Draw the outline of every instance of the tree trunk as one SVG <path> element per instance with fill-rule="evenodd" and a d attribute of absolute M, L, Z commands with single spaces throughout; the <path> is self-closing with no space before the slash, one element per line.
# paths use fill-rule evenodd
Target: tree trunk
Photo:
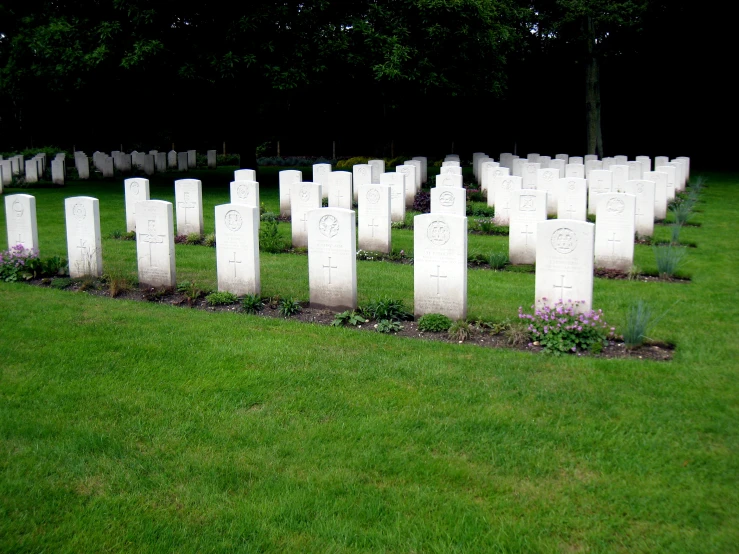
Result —
<path fill-rule="evenodd" d="M 599 72 L 599 64 L 595 48 L 595 31 L 592 18 L 588 15 L 586 23 L 587 56 L 585 66 L 586 95 L 585 99 L 586 109 L 586 132 L 587 154 L 598 154 L 599 159 L 603 159 L 603 143 L 601 127 L 601 102 Z"/>

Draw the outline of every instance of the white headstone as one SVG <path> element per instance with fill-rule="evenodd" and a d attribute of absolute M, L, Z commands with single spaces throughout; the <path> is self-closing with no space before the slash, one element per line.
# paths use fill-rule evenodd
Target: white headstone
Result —
<path fill-rule="evenodd" d="M 422 163 L 417 160 L 408 160 L 404 162 L 404 166 L 410 165 L 415 168 L 415 193 L 422 189 L 421 188 L 423 180 L 422 179 Z"/>
<path fill-rule="evenodd" d="M 540 168 L 540 163 L 535 163 L 527 162 L 523 164 L 522 185 L 522 189 L 536 189 L 537 183 L 538 172 Z"/>
<path fill-rule="evenodd" d="M 450 187 L 459 188 L 463 186 L 463 179 L 461 175 L 451 174 L 440 174 L 435 177 L 435 181 L 436 187 Z"/>
<path fill-rule="evenodd" d="M 589 154 L 584 156 L 584 161 L 585 165 L 588 161 L 596 161 L 599 159 L 597 155 L 595 154 Z"/>
<path fill-rule="evenodd" d="M 531 189 L 524 189 L 512 192 L 509 229 L 509 257 L 512 264 L 534 264 L 536 260 L 536 241 L 537 223 L 546 220 L 547 192 Z"/>
<path fill-rule="evenodd" d="M 260 219 L 259 208 L 235 203 L 215 206 L 215 227 L 217 239 L 216 244 L 217 276 L 218 290 L 230 292 L 239 296 L 248 294 L 259 295 L 261 291 L 260 274 L 259 239 L 259 229 Z"/>
<path fill-rule="evenodd" d="M 615 155 L 614 158 L 615 165 L 627 165 L 628 161 L 628 156 L 622 155 Z"/>
<path fill-rule="evenodd" d="M 202 184 L 200 180 L 192 179 L 175 180 L 175 193 L 177 216 L 177 235 L 196 233 L 203 234 L 203 228 Z"/>
<path fill-rule="evenodd" d="M 414 313 L 417 318 L 427 313 L 440 313 L 454 320 L 465 319 L 467 315 L 467 217 L 444 214 L 425 214 L 414 217 Z"/>
<path fill-rule="evenodd" d="M 557 181 L 558 193 L 557 218 L 584 221 L 587 219 L 587 180 L 576 178 L 564 178 Z"/>
<path fill-rule="evenodd" d="M 8 246 L 10 248 L 17 245 L 21 245 L 27 250 L 33 250 L 38 251 L 39 247 L 36 213 L 36 200 L 34 196 L 23 194 L 14 194 L 5 197 L 5 206 Z"/>
<path fill-rule="evenodd" d="M 207 164 L 209 169 L 216 169 L 217 165 L 217 151 L 215 150 L 208 150 L 207 153 Z"/>
<path fill-rule="evenodd" d="M 102 159 L 102 170 L 101 170 L 103 178 L 110 178 L 114 177 L 114 169 L 113 158 L 107 156 Z"/>
<path fill-rule="evenodd" d="M 230 202 L 233 204 L 238 204 L 251 207 L 260 208 L 260 204 L 259 183 L 255 181 L 234 181 L 230 183 Z"/>
<path fill-rule="evenodd" d="M 656 172 L 668 174 L 667 175 L 666 194 L 668 203 L 675 199 L 676 191 L 676 168 L 673 166 L 665 164 L 657 167 Z"/>
<path fill-rule="evenodd" d="M 636 200 L 635 207 L 635 231 L 640 236 L 653 236 L 654 225 L 655 191 L 655 183 L 649 180 L 631 180 L 626 182 L 625 191 L 627 194 L 635 196 Z"/>
<path fill-rule="evenodd" d="M 38 167 L 35 159 L 25 161 L 25 179 L 26 183 L 37 183 L 39 179 L 38 174 Z M 52 161 L 52 173 L 54 173 L 54 167 L 55 161 Z M 64 180 L 62 176 L 60 185 L 64 183 Z"/>
<path fill-rule="evenodd" d="M 197 161 L 196 156 L 196 150 L 188 150 L 187 153 L 187 165 L 188 169 L 192 169 L 196 168 Z"/>
<path fill-rule="evenodd" d="M 55 159 L 51 161 L 52 182 L 57 185 L 64 185 L 65 180 L 64 177 L 64 161 L 60 159 Z M 33 168 L 35 170 L 35 163 Z"/>
<path fill-rule="evenodd" d="M 155 166 L 154 155 L 144 155 L 144 159 L 143 166 L 144 173 L 150 176 L 154 174 L 155 170 Z"/>
<path fill-rule="evenodd" d="M 481 164 L 480 169 L 480 187 L 481 191 L 489 191 L 492 181 L 496 174 L 495 170 L 500 168 L 499 162 L 486 161 Z"/>
<path fill-rule="evenodd" d="M 392 221 L 404 221 L 405 217 L 405 175 L 395 172 L 383 173 L 380 177 L 380 184 L 391 187 L 391 217 Z"/>
<path fill-rule="evenodd" d="M 660 221 L 666 219 L 668 201 L 667 198 L 667 183 L 668 177 L 667 173 L 653 171 L 644 173 L 644 179 L 655 183 L 655 199 L 654 216 L 656 221 Z"/>
<path fill-rule="evenodd" d="M 391 252 L 391 190 L 389 186 L 366 183 L 358 187 L 358 247 L 363 250 L 387 253 Z"/>
<path fill-rule="evenodd" d="M 585 173 L 584 166 L 585 165 L 581 164 L 570 163 L 565 166 L 565 177 L 585 178 Z M 577 159 L 575 158 L 570 158 L 570 160 Z"/>
<path fill-rule="evenodd" d="M 234 171 L 234 181 L 257 181 L 256 171 L 252 169 L 240 169 Z"/>
<path fill-rule="evenodd" d="M 293 184 L 302 182 L 302 172 L 298 170 L 284 170 L 279 172 L 279 190 L 280 212 L 280 217 L 291 217 L 291 211 L 290 192 Z"/>
<path fill-rule="evenodd" d="M 510 176 L 510 168 L 500 166 L 490 169 L 489 171 L 487 197 L 487 202 L 489 206 L 495 206 L 496 186 L 500 182 L 499 178 Z"/>
<path fill-rule="evenodd" d="M 176 151 L 172 150 L 167 153 L 167 164 L 169 168 L 174 168 L 178 166 L 178 154 Z"/>
<path fill-rule="evenodd" d="M 88 276 L 99 277 L 102 273 L 102 248 L 99 212 L 99 201 L 95 198 L 83 196 L 65 198 L 65 208 L 69 269 L 70 277 L 77 278 Z"/>
<path fill-rule="evenodd" d="M 621 193 L 625 192 L 625 184 L 629 179 L 629 167 L 626 165 L 622 165 L 616 164 L 609 167 L 612 174 L 612 191 L 614 192 Z"/>
<path fill-rule="evenodd" d="M 75 159 L 76 168 L 78 173 L 78 177 L 83 180 L 89 179 L 90 174 L 89 159 L 85 154 L 80 156 L 76 156 Z"/>
<path fill-rule="evenodd" d="M 604 157 L 602 161 L 602 169 L 605 170 L 610 170 L 611 166 L 616 165 L 614 158 L 610 157 Z"/>
<path fill-rule="evenodd" d="M 459 160 L 450 160 L 442 162 L 442 167 L 455 167 L 460 168 L 461 166 Z"/>
<path fill-rule="evenodd" d="M 657 156 L 655 158 L 654 165 L 656 171 L 658 169 L 657 168 L 669 163 L 669 157 L 667 156 Z"/>
<path fill-rule="evenodd" d="M 155 156 L 155 168 L 157 172 L 165 172 L 167 169 L 167 154 L 163 152 L 158 152 Z"/>
<path fill-rule="evenodd" d="M 539 157 L 540 169 L 546 169 L 550 168 L 551 161 L 551 157 L 549 156 L 540 155 Z"/>
<path fill-rule="evenodd" d="M 136 231 L 136 215 L 135 208 L 137 203 L 150 200 L 149 179 L 137 178 L 124 179 L 124 190 L 127 232 Z"/>
<path fill-rule="evenodd" d="M 311 307 L 329 309 L 337 311 L 354 310 L 357 306 L 356 237 L 355 211 L 338 208 L 324 208 L 309 211 L 308 216 L 308 256 L 310 301 Z"/>
<path fill-rule="evenodd" d="M 587 179 L 589 176 L 591 171 L 595 170 L 599 170 L 603 169 L 603 162 L 599 160 L 587 160 L 584 165 L 585 167 L 585 178 Z"/>
<path fill-rule="evenodd" d="M 647 172 L 652 171 L 652 164 L 650 156 L 636 156 L 635 161 L 642 163 L 642 175 Z"/>
<path fill-rule="evenodd" d="M 513 154 L 509 153 L 501 153 L 499 157 L 499 162 L 501 166 L 512 170 L 513 162 Z"/>
<path fill-rule="evenodd" d="M 643 172 L 643 166 L 641 162 L 637 161 L 631 161 L 627 162 L 628 170 L 628 180 L 641 180 Z"/>
<path fill-rule="evenodd" d="M 573 156 L 575 157 L 570 156 L 568 160 L 568 165 L 584 165 L 584 159 L 583 157 Z"/>
<path fill-rule="evenodd" d="M 138 276 L 140 284 L 152 287 L 174 287 L 176 283 L 175 255 L 173 227 L 173 208 L 171 203 L 159 200 L 140 201 L 136 206 L 136 212 Z"/>
<path fill-rule="evenodd" d="M 328 198 L 329 190 L 329 176 L 332 171 L 332 165 L 323 163 L 321 164 L 314 164 L 312 167 L 312 176 L 313 174 L 312 182 L 321 185 L 323 198 Z"/>
<path fill-rule="evenodd" d="M 577 302 L 577 311 L 581 313 L 591 311 L 593 293 L 594 225 L 588 222 L 562 219 L 538 222 L 537 227 L 537 235 L 535 289 L 535 301 L 537 308 L 553 307 L 560 302 L 567 306 L 570 301 Z"/>
<path fill-rule="evenodd" d="M 611 192 L 603 194 L 598 197 L 596 209 L 595 256 L 595 267 L 610 269 L 614 269 L 626 272 L 630 270 L 633 264 L 635 225 L 635 197 L 627 194 Z"/>
<path fill-rule="evenodd" d="M 522 178 L 514 176 L 496 178 L 494 182 L 495 196 L 494 204 L 495 208 L 494 223 L 499 226 L 508 226 L 510 221 L 510 213 L 513 201 L 512 195 L 514 191 L 521 190 L 522 182 Z"/>
<path fill-rule="evenodd" d="M 559 170 L 560 178 L 564 178 L 565 172 L 566 162 L 561 159 L 554 159 L 550 161 L 549 166 L 551 169 L 555 169 Z"/>
<path fill-rule="evenodd" d="M 558 211 L 559 175 L 559 171 L 556 169 L 546 168 L 548 169 L 539 169 L 537 177 L 537 185 L 536 189 L 547 192 L 547 214 L 550 216 L 556 216 Z"/>
<path fill-rule="evenodd" d="M 0 185 L 5 186 L 9 186 L 12 182 L 12 178 L 13 174 L 12 169 L 12 162 L 9 160 L 0 161 L 0 176 L 1 180 Z"/>
<path fill-rule="evenodd" d="M 428 174 L 427 176 L 428 168 L 428 162 L 427 157 L 420 156 L 412 158 L 412 160 L 420 162 L 421 166 L 421 183 L 423 184 L 427 183 L 428 179 Z"/>
<path fill-rule="evenodd" d="M 417 190 L 416 185 L 416 173 L 418 168 L 416 166 L 408 165 L 398 165 L 396 168 L 396 172 L 401 173 L 405 176 L 405 182 L 406 186 L 405 191 L 405 198 L 406 208 L 412 208 L 414 203 Z"/>
<path fill-rule="evenodd" d="M 177 152 L 177 163 L 178 171 L 188 171 L 188 152 Z"/>
<path fill-rule="evenodd" d="M 556 160 L 561 160 L 563 161 L 565 165 L 569 163 L 569 155 L 567 154 L 559 154 L 555 155 L 555 157 Z"/>
<path fill-rule="evenodd" d="M 435 187 L 430 190 L 431 198 L 431 213 L 444 213 L 464 217 L 466 214 L 466 189 L 462 188 L 448 187 Z"/>
<path fill-rule="evenodd" d="M 353 206 L 352 181 L 352 173 L 347 171 L 338 171 L 329 173 L 328 180 L 328 195 L 329 207 L 346 209 L 351 210 Z"/>
<path fill-rule="evenodd" d="M 380 184 L 380 177 L 385 171 L 385 164 L 384 160 L 378 159 L 370 160 L 369 159 L 368 164 L 371 168 L 371 182 L 375 184 Z"/>
<path fill-rule="evenodd" d="M 321 208 L 322 200 L 322 196 L 321 185 L 310 182 L 292 183 L 290 191 L 292 240 L 293 247 L 308 247 L 308 213 L 309 211 Z"/>
<path fill-rule="evenodd" d="M 527 155 L 527 162 L 532 163 L 540 163 L 540 154 L 536 153 L 530 153 L 528 154 Z"/>
<path fill-rule="evenodd" d="M 609 170 L 593 170 L 587 180 L 588 184 L 588 214 L 594 215 L 595 213 L 597 202 L 597 196 L 601 194 L 613 192 L 613 173 Z"/>

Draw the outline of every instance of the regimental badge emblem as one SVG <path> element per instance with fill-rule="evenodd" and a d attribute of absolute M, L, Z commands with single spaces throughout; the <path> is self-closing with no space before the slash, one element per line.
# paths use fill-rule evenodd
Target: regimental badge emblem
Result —
<path fill-rule="evenodd" d="M 311 190 L 310 186 L 306 185 L 305 185 L 301 187 L 299 195 L 301 199 L 303 202 L 307 202 L 310 200 L 311 196 Z"/>
<path fill-rule="evenodd" d="M 225 214 L 224 221 L 225 224 L 228 229 L 234 232 L 238 231 L 242 227 L 243 223 L 242 215 L 236 210 L 230 210 Z"/>
<path fill-rule="evenodd" d="M 380 196 L 378 189 L 374 188 L 372 188 L 367 191 L 366 198 L 368 202 L 372 204 L 376 204 L 379 202 Z"/>
<path fill-rule="evenodd" d="M 575 250 L 577 243 L 577 236 L 575 232 L 568 228 L 559 228 L 552 234 L 551 241 L 553 248 L 558 252 L 562 254 L 568 254 Z"/>
<path fill-rule="evenodd" d="M 531 195 L 521 195 L 520 198 L 519 211 L 535 211 L 535 196 Z"/>
<path fill-rule="evenodd" d="M 439 200 L 440 204 L 445 207 L 450 207 L 454 205 L 455 201 L 455 197 L 453 193 L 448 191 L 440 193 Z"/>
<path fill-rule="evenodd" d="M 249 197 L 250 191 L 249 187 L 246 185 L 242 184 L 237 187 L 237 196 L 241 199 L 246 199 Z"/>
<path fill-rule="evenodd" d="M 428 226 L 427 233 L 428 238 L 434 245 L 442 245 L 447 243 L 450 238 L 450 231 L 449 226 L 445 222 L 436 220 Z"/>
<path fill-rule="evenodd" d="M 131 194 L 138 196 L 140 188 L 139 182 L 138 181 L 134 181 L 130 183 L 129 190 Z"/>
<path fill-rule="evenodd" d="M 73 206 L 72 212 L 74 216 L 76 219 L 81 220 L 85 218 L 86 214 L 86 210 L 83 204 L 79 203 Z"/>
<path fill-rule="evenodd" d="M 608 201 L 606 208 L 608 213 L 622 213 L 625 208 L 625 204 L 622 199 L 617 198 L 613 198 Z"/>
<path fill-rule="evenodd" d="M 324 215 L 319 221 L 319 230 L 322 234 L 328 238 L 332 238 L 338 234 L 339 230 L 339 224 L 336 218 L 332 215 Z"/>

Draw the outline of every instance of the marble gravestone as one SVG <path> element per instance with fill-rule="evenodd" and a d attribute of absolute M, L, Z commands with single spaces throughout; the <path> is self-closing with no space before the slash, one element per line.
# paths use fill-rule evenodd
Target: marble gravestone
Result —
<path fill-rule="evenodd" d="M 258 207 L 235 203 L 215 206 L 215 228 L 217 239 L 216 245 L 217 279 L 218 290 L 230 292 L 238 296 L 250 294 L 257 295 L 261 294 L 259 244 L 259 232 L 260 216 Z"/>
<path fill-rule="evenodd" d="M 667 173 L 653 171 L 644 173 L 644 180 L 648 180 L 655 183 L 655 199 L 654 216 L 656 221 L 661 221 L 666 218 L 668 201 L 667 200 Z"/>
<path fill-rule="evenodd" d="M 144 173 L 151 177 L 155 172 L 155 164 L 154 155 L 147 155 L 149 154 L 143 156 L 143 167 Z"/>
<path fill-rule="evenodd" d="M 431 213 L 444 213 L 464 217 L 466 214 L 466 189 L 462 188 L 448 187 L 435 187 L 430 190 L 431 198 Z"/>
<path fill-rule="evenodd" d="M 82 180 L 86 180 L 89 179 L 90 173 L 89 159 L 85 154 L 80 156 L 76 156 L 75 159 L 76 168 L 78 173 L 78 177 Z"/>
<path fill-rule="evenodd" d="M 448 173 L 446 174 L 440 174 L 435 177 L 435 181 L 436 187 L 450 187 L 459 188 L 463 187 L 463 179 L 462 175 L 452 174 Z"/>
<path fill-rule="evenodd" d="M 610 170 L 612 174 L 612 192 L 621 193 L 625 193 L 625 184 L 629 179 L 629 167 L 626 165 L 620 165 L 616 164 L 611 166 Z"/>
<path fill-rule="evenodd" d="M 12 175 L 13 177 L 12 168 L 12 162 L 9 160 L 2 160 L 0 163 L 0 178 L 1 180 L 0 185 L 5 186 L 12 184 Z"/>
<path fill-rule="evenodd" d="M 676 167 L 663 164 L 656 169 L 657 172 L 666 174 L 666 196 L 668 204 L 671 201 L 675 199 L 676 193 Z"/>
<path fill-rule="evenodd" d="M 197 164 L 196 151 L 197 150 L 188 150 L 187 153 L 187 165 L 188 169 L 195 169 Z"/>
<path fill-rule="evenodd" d="M 526 158 L 528 163 L 540 163 L 540 154 L 538 153 L 528 153 Z"/>
<path fill-rule="evenodd" d="M 20 244 L 24 249 L 38 251 L 39 247 L 38 238 L 38 232 L 36 214 L 36 200 L 34 196 L 25 194 L 14 194 L 5 197 L 5 208 L 8 245 L 8 249 Z"/>
<path fill-rule="evenodd" d="M 39 179 L 38 172 L 38 166 L 35 159 L 25 161 L 25 183 L 37 183 Z M 52 161 L 52 173 L 54 173 L 53 169 L 54 167 L 54 161 Z M 63 184 L 63 177 L 62 182 L 58 184 Z"/>
<path fill-rule="evenodd" d="M 503 171 L 508 172 L 507 168 L 502 168 L 498 162 L 488 161 L 481 164 L 480 189 L 488 195 L 491 188 L 492 182 L 495 177 L 503 174 Z"/>
<path fill-rule="evenodd" d="M 352 173 L 347 171 L 338 171 L 329 173 L 328 180 L 328 197 L 329 207 L 346 209 L 351 210 L 353 207 L 352 182 Z"/>
<path fill-rule="evenodd" d="M 558 169 L 560 178 L 565 178 L 565 170 L 566 164 L 564 160 L 560 159 L 554 159 L 550 161 L 549 166 L 550 169 Z"/>
<path fill-rule="evenodd" d="M 163 152 L 159 152 L 154 155 L 156 172 L 165 172 L 167 169 L 167 154 Z"/>
<path fill-rule="evenodd" d="M 398 165 L 396 168 L 396 172 L 401 173 L 405 176 L 405 200 L 406 208 L 412 208 L 414 203 L 417 190 L 416 185 L 416 177 L 417 167 L 410 165 Z"/>
<path fill-rule="evenodd" d="M 352 167 L 353 179 L 353 193 L 354 201 L 358 203 L 358 189 L 363 185 L 368 184 L 372 184 L 372 167 L 368 164 L 357 164 Z"/>
<path fill-rule="evenodd" d="M 361 250 L 389 253 L 391 249 L 391 186 L 366 183 L 357 187 L 358 201 L 358 245 Z"/>
<path fill-rule="evenodd" d="M 203 234 L 202 184 L 200 180 L 192 179 L 175 180 L 175 192 L 177 219 L 177 235 L 187 235 L 192 233 Z"/>
<path fill-rule="evenodd" d="M 98 277 L 102 276 L 102 248 L 98 199 L 85 196 L 65 198 L 65 207 L 66 227 L 69 267 L 69 274 L 71 278 L 78 278 L 86 276 Z"/>
<path fill-rule="evenodd" d="M 174 168 L 178 166 L 178 154 L 176 151 L 172 150 L 167 153 L 167 164 L 168 168 Z"/>
<path fill-rule="evenodd" d="M 599 160 L 598 155 L 594 154 L 589 154 L 584 156 L 584 162 L 586 165 L 588 161 L 597 161 Z"/>
<path fill-rule="evenodd" d="M 635 207 L 636 197 L 627 194 L 611 192 L 600 195 L 596 209 L 595 246 L 594 251 L 596 267 L 623 271 L 628 272 L 633 265 L 635 226 Z"/>
<path fill-rule="evenodd" d="M 636 200 L 635 205 L 635 230 L 638 235 L 643 237 L 652 236 L 654 231 L 655 193 L 656 184 L 653 181 L 640 179 L 640 180 L 628 180 L 625 186 L 626 194 L 635 196 Z"/>
<path fill-rule="evenodd" d="M 575 165 L 583 165 L 584 167 L 584 158 L 580 156 L 570 156 L 568 160 L 568 164 Z"/>
<path fill-rule="evenodd" d="M 240 169 L 234 171 L 234 181 L 257 181 L 256 171 L 252 169 Z"/>
<path fill-rule="evenodd" d="M 404 162 L 403 166 L 397 166 L 402 167 L 409 165 L 415 167 L 415 173 L 414 175 L 415 179 L 414 183 L 415 192 L 421 191 L 422 183 L 422 165 L 420 161 L 416 160 L 408 160 Z"/>
<path fill-rule="evenodd" d="M 383 173 L 380 177 L 380 184 L 389 186 L 391 190 L 391 218 L 394 223 L 395 221 L 402 222 L 405 218 L 405 175 L 395 172 Z"/>
<path fill-rule="evenodd" d="M 522 177 L 524 170 L 524 164 L 527 163 L 525 159 L 515 158 L 513 160 L 513 164 L 511 170 L 511 174 L 514 176 Z"/>
<path fill-rule="evenodd" d="M 569 155 L 567 154 L 556 154 L 555 157 L 556 160 L 561 160 L 565 163 L 563 164 L 566 165 L 569 163 Z"/>
<path fill-rule="evenodd" d="M 583 313 L 592 309 L 594 261 L 594 224 L 585 221 L 565 220 L 550 220 L 537 223 L 536 269 L 535 278 L 535 304 L 538 310 L 544 307 L 553 307 L 560 302 L 566 305 L 570 302 L 577 303 L 576 312 Z"/>
<path fill-rule="evenodd" d="M 628 161 L 628 156 L 624 155 L 617 155 L 613 157 L 614 159 L 614 164 L 617 165 L 627 165 Z"/>
<path fill-rule="evenodd" d="M 537 182 L 538 172 L 540 169 L 540 163 L 535 163 L 527 162 L 523 164 L 522 185 L 522 189 L 537 189 Z"/>
<path fill-rule="evenodd" d="M 279 191 L 280 213 L 280 217 L 291 217 L 290 192 L 293 184 L 302 182 L 302 171 L 298 170 L 284 170 L 279 172 Z"/>
<path fill-rule="evenodd" d="M 510 212 L 513 200 L 512 197 L 514 191 L 521 190 L 522 182 L 522 178 L 514 176 L 507 176 L 495 178 L 493 186 L 495 191 L 494 203 L 495 207 L 494 224 L 500 226 L 508 226 L 510 221 Z"/>
<path fill-rule="evenodd" d="M 101 170 L 103 178 L 110 178 L 114 177 L 114 170 L 113 157 L 105 157 L 102 161 L 102 170 Z"/>
<path fill-rule="evenodd" d="M 657 168 L 669 163 L 669 157 L 667 156 L 659 156 L 655 157 L 654 162 L 655 172 Z"/>
<path fill-rule="evenodd" d="M 537 177 L 537 190 L 541 190 L 547 192 L 547 214 L 550 216 L 556 216 L 558 212 L 558 198 L 559 188 L 558 184 L 560 179 L 558 169 L 547 168 L 545 169 L 539 169 Z"/>
<path fill-rule="evenodd" d="M 587 180 L 588 186 L 588 214 L 593 215 L 595 214 L 598 199 L 597 197 L 601 194 L 612 192 L 612 183 L 613 175 L 610 170 L 593 170 Z"/>
<path fill-rule="evenodd" d="M 340 311 L 357 309 L 356 237 L 355 211 L 338 208 L 322 208 L 308 211 L 308 255 L 310 307 Z"/>
<path fill-rule="evenodd" d="M 421 173 L 421 183 L 423 184 L 427 183 L 428 177 L 427 172 L 428 174 L 428 162 L 427 157 L 422 156 L 412 157 L 412 161 L 417 161 L 420 163 Z"/>
<path fill-rule="evenodd" d="M 330 185 L 329 180 L 330 173 L 332 172 L 332 168 L 331 164 L 322 163 L 312 165 L 312 182 L 321 185 L 322 197 L 328 199 Z"/>
<path fill-rule="evenodd" d="M 445 166 L 440 168 L 439 175 L 444 175 L 449 174 L 462 176 L 462 168 L 457 165 L 453 166 Z"/>
<path fill-rule="evenodd" d="M 626 164 L 628 167 L 628 180 L 641 180 L 643 173 L 643 166 L 642 162 L 638 161 L 630 161 Z"/>
<path fill-rule="evenodd" d="M 565 177 L 581 178 L 585 178 L 585 171 L 584 166 L 585 165 L 581 164 L 570 163 L 565 166 Z M 571 161 L 576 158 L 570 158 Z"/>
<path fill-rule="evenodd" d="M 587 180 L 575 178 L 564 178 L 558 180 L 557 186 L 558 190 L 557 218 L 582 221 L 586 221 L 587 217 Z"/>
<path fill-rule="evenodd" d="M 231 204 L 238 204 L 251 207 L 260 208 L 260 202 L 259 183 L 255 181 L 243 181 L 234 181 L 230 183 L 230 200 Z"/>
<path fill-rule="evenodd" d="M 321 208 L 322 200 L 322 194 L 321 185 L 310 182 L 298 182 L 291 185 L 290 193 L 291 209 L 291 223 L 292 243 L 293 247 L 308 247 L 308 213 L 309 211 Z"/>
<path fill-rule="evenodd" d="M 537 223 L 547 219 L 547 192 L 531 189 L 523 189 L 518 191 L 513 191 L 511 198 L 511 203 L 509 227 L 509 254 L 510 262 L 515 265 L 522 264 L 534 264 L 536 260 L 536 237 Z"/>
<path fill-rule="evenodd" d="M 586 180 L 589 176 L 591 171 L 595 170 L 599 170 L 603 169 L 603 165 L 602 161 L 595 159 L 597 160 L 587 160 L 584 165 L 585 173 Z"/>
<path fill-rule="evenodd" d="M 467 218 L 448 214 L 425 214 L 414 217 L 414 313 L 417 318 L 429 313 L 440 313 L 454 320 L 465 319 L 467 315 Z"/>
<path fill-rule="evenodd" d="M 207 153 L 207 165 L 209 169 L 216 169 L 217 167 L 217 151 L 215 150 L 208 150 Z"/>
<path fill-rule="evenodd" d="M 385 173 L 385 164 L 384 160 L 377 159 L 367 161 L 371 169 L 371 183 L 376 184 L 380 184 L 380 176 Z"/>
<path fill-rule="evenodd" d="M 510 176 L 510 168 L 499 166 L 490 170 L 491 174 L 488 179 L 487 202 L 489 206 L 495 206 L 496 187 L 501 178 Z"/>
<path fill-rule="evenodd" d="M 187 152 L 177 152 L 177 165 L 178 171 L 188 171 L 188 156 Z"/>
<path fill-rule="evenodd" d="M 124 180 L 124 189 L 126 220 L 126 228 L 127 232 L 136 231 L 136 215 L 135 208 L 137 203 L 150 200 L 149 182 L 148 179 L 138 178 L 130 178 Z"/>
<path fill-rule="evenodd" d="M 642 176 L 647 172 L 652 171 L 652 162 L 650 156 L 636 156 L 635 161 L 642 163 Z"/>
<path fill-rule="evenodd" d="M 152 287 L 176 287 L 175 251 L 174 246 L 173 219 L 173 208 L 170 202 L 158 200 L 150 200 L 137 203 L 136 212 L 138 277 L 141 285 Z"/>
<path fill-rule="evenodd" d="M 57 185 L 64 185 L 65 178 L 64 165 L 64 160 L 58 158 L 51 161 L 52 182 Z"/>

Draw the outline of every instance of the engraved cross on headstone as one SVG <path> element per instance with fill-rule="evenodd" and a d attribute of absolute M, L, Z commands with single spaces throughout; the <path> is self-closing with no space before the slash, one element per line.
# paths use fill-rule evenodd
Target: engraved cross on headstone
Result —
<path fill-rule="evenodd" d="M 236 264 L 240 264 L 243 262 L 241 261 L 237 261 L 236 258 L 236 252 L 233 252 L 233 260 L 229 260 L 230 265 L 231 264 L 235 264 L 233 266 L 234 270 L 234 278 L 238 277 L 237 276 L 237 266 Z"/>
<path fill-rule="evenodd" d="M 305 213 L 304 212 L 303 217 L 300 221 L 303 223 L 303 232 L 306 232 L 307 230 L 307 213 Z"/>
<path fill-rule="evenodd" d="M 615 255 L 615 251 L 616 243 L 620 243 L 621 241 L 615 238 L 616 237 L 616 233 L 614 232 L 611 239 L 608 239 L 608 242 L 611 243 L 612 247 L 612 255 Z"/>
<path fill-rule="evenodd" d="M 430 276 L 431 278 L 435 278 L 437 281 L 437 295 L 440 295 L 440 279 L 445 278 L 447 278 L 447 276 L 442 276 L 440 273 L 440 265 L 437 265 L 437 270 L 436 275 L 431 274 Z"/>
<path fill-rule="evenodd" d="M 147 243 L 149 247 L 148 251 L 149 257 L 149 266 L 152 267 L 152 259 L 151 252 L 152 244 L 160 244 L 164 242 L 165 234 L 156 234 L 152 233 L 146 234 L 142 233 L 140 236 L 142 242 Z M 149 225 L 150 232 L 154 230 L 152 223 L 155 223 L 150 220 Z"/>
<path fill-rule="evenodd" d="M 571 214 L 576 213 L 576 209 L 575 211 L 574 208 L 572 204 L 569 204 L 569 206 L 565 213 Z"/>
<path fill-rule="evenodd" d="M 328 283 L 330 286 L 331 282 L 331 269 L 336 269 L 339 267 L 335 266 L 331 266 L 331 257 L 328 257 L 328 265 L 322 265 L 323 269 L 328 269 Z"/>
<path fill-rule="evenodd" d="M 560 300 L 563 300 L 564 289 L 571 289 L 574 287 L 570 286 L 564 286 L 564 282 L 565 276 L 561 274 L 561 280 L 560 285 L 558 285 L 554 284 L 553 286 L 556 290 L 556 288 L 560 288 Z"/>
<path fill-rule="evenodd" d="M 80 250 L 80 255 L 83 259 L 87 256 L 89 252 L 89 248 L 86 246 L 86 242 L 84 239 L 80 238 L 80 245 L 76 247 L 76 248 Z"/>
<path fill-rule="evenodd" d="M 529 232 L 528 229 L 528 225 L 526 225 L 525 228 L 526 229 L 520 233 L 525 235 L 525 247 L 527 250 L 529 246 L 528 243 L 528 237 L 529 235 L 533 235 L 534 233 L 533 231 Z"/>
<path fill-rule="evenodd" d="M 374 237 L 374 228 L 379 227 L 379 224 L 375 224 L 375 220 L 373 217 L 370 224 L 367 225 L 371 228 L 371 235 L 373 239 Z"/>
<path fill-rule="evenodd" d="M 184 201 L 177 204 L 178 208 L 183 210 L 184 219 L 184 223 L 185 229 L 189 229 L 189 225 L 187 222 L 187 209 L 196 209 L 196 203 L 187 201 L 189 200 L 189 193 L 185 191 L 184 196 Z"/>

